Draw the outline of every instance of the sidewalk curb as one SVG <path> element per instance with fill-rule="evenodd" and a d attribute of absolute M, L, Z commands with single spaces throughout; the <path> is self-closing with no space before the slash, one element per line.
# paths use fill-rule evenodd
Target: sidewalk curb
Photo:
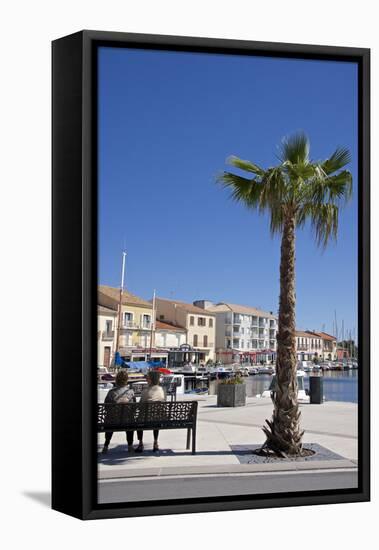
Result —
<path fill-rule="evenodd" d="M 264 473 L 287 472 L 299 472 L 314 471 L 319 472 L 325 470 L 333 471 L 348 470 L 357 470 L 357 466 L 353 461 L 342 459 L 340 460 L 334 460 L 291 462 L 276 464 L 271 463 L 263 464 L 232 464 L 208 466 L 194 466 L 150 468 L 117 468 L 110 471 L 98 469 L 98 481 L 114 479 L 125 479 L 147 477 L 152 477 L 159 478 L 177 476 L 199 476 L 230 475 Z"/>

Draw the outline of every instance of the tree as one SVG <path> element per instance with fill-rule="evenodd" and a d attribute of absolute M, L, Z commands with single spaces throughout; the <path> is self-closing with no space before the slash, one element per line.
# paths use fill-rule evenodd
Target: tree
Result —
<path fill-rule="evenodd" d="M 298 456 L 303 453 L 302 440 L 303 432 L 300 427 L 300 413 L 297 397 L 297 364 L 295 348 L 295 308 L 296 304 L 295 285 L 295 242 L 296 230 L 309 222 L 318 246 L 325 247 L 331 238 L 336 239 L 340 207 L 352 196 L 352 174 L 343 168 L 350 162 L 350 152 L 345 148 L 337 148 L 328 159 L 321 161 L 312 161 L 309 156 L 310 150 L 309 138 L 301 132 L 282 140 L 279 150 L 279 164 L 265 169 L 252 162 L 233 156 L 227 160 L 228 164 L 247 173 L 243 176 L 226 171 L 218 177 L 218 182 L 231 190 L 231 197 L 236 201 L 242 203 L 250 209 L 269 214 L 271 235 L 281 234 L 280 285 L 276 372 L 277 387 L 273 395 L 274 409 L 272 419 L 267 421 L 263 429 L 266 436 L 266 441 L 262 449 L 278 456 Z"/>

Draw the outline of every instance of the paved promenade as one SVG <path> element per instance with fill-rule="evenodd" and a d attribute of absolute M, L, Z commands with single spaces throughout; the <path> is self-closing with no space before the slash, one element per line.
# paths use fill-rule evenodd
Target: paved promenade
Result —
<path fill-rule="evenodd" d="M 249 447 L 264 443 L 264 435 L 261 428 L 266 418 L 271 418 L 272 404 L 270 399 L 247 398 L 247 406 L 236 408 L 217 408 L 215 396 L 190 396 L 199 402 L 197 430 L 197 452 L 194 456 L 186 448 L 186 430 L 171 430 L 161 431 L 159 439 L 160 450 L 159 454 L 152 453 L 152 431 L 146 431 L 144 435 L 145 452 L 141 455 L 128 453 L 124 433 L 115 433 L 107 454 L 99 456 L 100 502 L 135 500 L 142 498 L 141 485 L 135 482 L 145 480 L 150 482 L 146 485 L 155 494 L 149 498 L 177 498 L 178 479 L 182 482 L 187 479 L 187 485 L 197 496 L 213 494 L 244 493 L 261 492 L 263 486 L 267 492 L 274 491 L 303 490 L 314 486 L 320 488 L 332 488 L 351 487 L 356 485 L 357 437 L 357 404 L 330 401 L 320 405 L 301 404 L 302 426 L 306 431 L 304 438 L 305 443 L 317 444 L 339 456 L 338 461 L 334 457 L 322 460 L 251 464 L 243 460 L 235 449 L 248 451 Z M 105 437 L 101 434 L 99 440 L 99 452 Z"/>

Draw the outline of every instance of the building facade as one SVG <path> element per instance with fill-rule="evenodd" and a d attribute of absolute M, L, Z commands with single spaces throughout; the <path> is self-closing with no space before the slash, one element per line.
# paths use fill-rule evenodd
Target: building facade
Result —
<path fill-rule="evenodd" d="M 97 366 L 109 368 L 110 367 L 114 357 L 115 347 L 115 330 L 117 319 L 117 313 L 118 307 L 117 302 L 98 293 L 98 298 L 97 317 L 98 321 L 97 344 Z"/>
<path fill-rule="evenodd" d="M 176 300 L 169 300 L 161 298 L 156 298 L 156 310 L 157 320 L 161 322 L 185 329 L 186 340 L 183 344 L 187 344 L 196 351 L 197 360 L 206 362 L 209 360 L 213 361 L 215 358 L 215 342 L 216 330 L 215 315 L 211 312 L 206 311 L 203 309 L 191 304 Z"/>
<path fill-rule="evenodd" d="M 300 361 L 308 360 L 311 361 L 316 358 L 317 359 L 323 359 L 323 345 L 322 338 L 318 335 L 310 331 L 306 331 L 296 330 L 296 349 L 297 359 Z"/>
<path fill-rule="evenodd" d="M 337 345 L 336 338 L 324 332 L 306 331 L 302 331 L 296 330 L 296 352 L 298 360 L 308 360 L 313 361 L 315 358 L 321 361 L 326 360 L 337 360 Z"/>
<path fill-rule="evenodd" d="M 337 360 L 338 356 L 337 343 L 337 338 L 324 332 L 318 332 L 314 333 L 322 338 L 322 356 L 323 360 L 333 360 L 331 361 Z"/>
<path fill-rule="evenodd" d="M 216 304 L 205 300 L 199 300 L 193 303 L 216 316 L 216 356 L 219 361 L 225 364 L 244 362 L 255 364 L 273 362 L 276 358 L 276 351 L 277 317 L 271 312 L 267 312 L 253 307 L 221 302 Z"/>
<path fill-rule="evenodd" d="M 115 341 L 117 341 L 117 332 L 119 329 L 119 351 L 121 356 L 125 361 L 144 360 L 149 353 L 152 341 L 153 322 L 153 311 L 152 304 L 127 291 L 124 290 L 121 307 L 121 320 L 120 327 L 118 327 L 118 314 L 116 319 L 115 334 Z M 120 290 L 109 286 L 99 285 L 99 294 L 112 299 L 119 305 Z"/>

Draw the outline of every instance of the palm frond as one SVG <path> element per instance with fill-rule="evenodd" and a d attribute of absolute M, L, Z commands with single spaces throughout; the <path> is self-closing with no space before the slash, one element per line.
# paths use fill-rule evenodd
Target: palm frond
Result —
<path fill-rule="evenodd" d="M 259 208 L 261 185 L 254 178 L 250 179 L 239 176 L 230 172 L 224 172 L 217 177 L 217 182 L 221 184 L 222 186 L 230 189 L 231 193 L 231 198 L 236 201 L 245 203 L 245 205 L 251 208 Z"/>
<path fill-rule="evenodd" d="M 257 165 L 247 160 L 244 160 L 239 158 L 235 156 L 230 156 L 227 160 L 227 164 L 229 164 L 240 169 L 254 174 L 260 177 L 264 175 L 265 171 Z"/>
<path fill-rule="evenodd" d="M 339 213 L 339 209 L 337 205 L 329 203 L 321 205 L 311 205 L 309 214 L 310 214 L 311 225 L 315 235 L 317 245 L 325 248 L 331 238 L 335 240 L 337 236 Z"/>
<path fill-rule="evenodd" d="M 326 177 L 320 176 L 322 177 L 317 176 L 311 183 L 309 187 L 309 193 L 308 197 L 311 196 L 315 204 L 324 203 L 331 203 L 336 204 L 343 201 L 346 202 L 351 198 L 352 192 L 352 177 L 350 172 L 345 170 L 338 173 L 333 176 Z"/>
<path fill-rule="evenodd" d="M 352 192 L 352 174 L 343 168 L 350 160 L 350 152 L 345 148 L 337 148 L 328 160 L 321 162 L 312 162 L 309 157 L 309 141 L 305 133 L 299 132 L 283 140 L 281 146 L 281 164 L 264 170 L 256 163 L 233 156 L 228 159 L 228 163 L 234 167 L 254 176 L 250 178 L 241 176 L 225 170 L 216 180 L 230 190 L 232 198 L 261 213 L 267 211 L 270 217 L 270 229 L 272 234 L 282 231 L 285 219 L 290 215 L 296 215 L 296 223 L 299 228 L 309 220 L 318 245 L 325 247 L 329 240 L 337 237 L 339 210 L 343 202 L 350 199 Z"/>
<path fill-rule="evenodd" d="M 305 133 L 299 132 L 291 136 L 289 136 L 283 139 L 280 148 L 280 154 L 282 162 L 288 161 L 294 164 L 307 164 L 309 161 L 309 153 L 310 147 L 309 140 Z"/>
<path fill-rule="evenodd" d="M 343 168 L 351 162 L 351 156 L 349 150 L 346 148 L 337 148 L 334 152 L 329 159 L 327 159 L 321 163 L 321 167 L 323 171 L 327 176 Z"/>

